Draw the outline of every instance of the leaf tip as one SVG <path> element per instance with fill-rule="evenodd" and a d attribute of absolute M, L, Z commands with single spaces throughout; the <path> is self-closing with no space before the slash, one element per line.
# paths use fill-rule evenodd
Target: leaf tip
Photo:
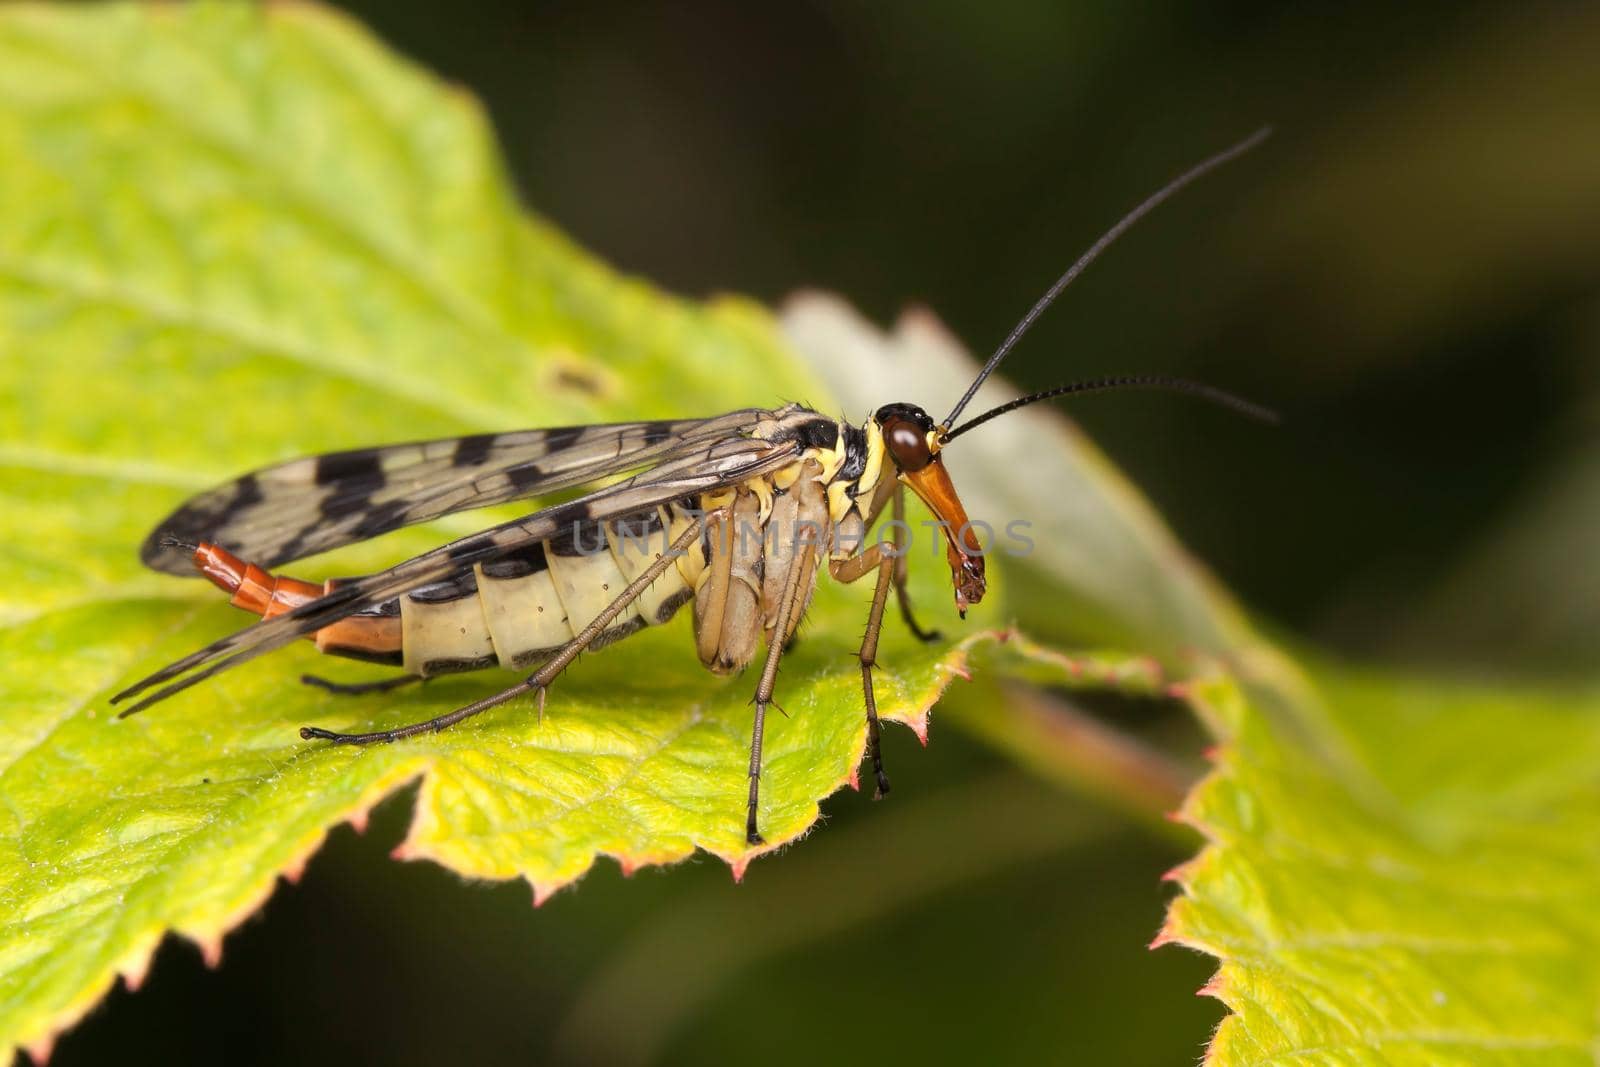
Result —
<path fill-rule="evenodd" d="M 193 941 L 200 950 L 203 962 L 208 969 L 214 970 L 221 966 L 223 935 L 219 932 L 206 935 L 190 935 Z"/>
<path fill-rule="evenodd" d="M 304 855 L 285 867 L 280 873 L 285 882 L 290 885 L 298 885 L 304 875 L 309 857 Z"/>
<path fill-rule="evenodd" d="M 1167 883 L 1174 883 L 1184 886 L 1193 866 L 1194 860 L 1186 860 L 1175 865 L 1161 874 L 1160 881 Z"/>
<path fill-rule="evenodd" d="M 947 663 L 940 664 L 940 667 L 952 675 L 968 682 L 972 681 L 972 676 L 964 661 L 955 661 Z"/>
<path fill-rule="evenodd" d="M 119 973 L 125 987 L 130 993 L 138 991 L 143 985 L 148 975 L 151 958 L 150 953 L 142 953 L 137 958 L 120 969 Z"/>
<path fill-rule="evenodd" d="M 50 1034 L 34 1041 L 24 1046 L 28 1056 L 36 1067 L 45 1067 L 53 1053 L 56 1038 L 56 1034 Z"/>
<path fill-rule="evenodd" d="M 905 724 L 911 729 L 923 747 L 927 747 L 929 740 L 928 734 L 929 726 L 929 718 L 925 711 L 913 717 L 905 720 Z"/>

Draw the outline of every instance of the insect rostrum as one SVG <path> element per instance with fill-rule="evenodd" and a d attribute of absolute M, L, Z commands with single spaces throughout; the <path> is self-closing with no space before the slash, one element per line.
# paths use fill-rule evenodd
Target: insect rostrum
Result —
<path fill-rule="evenodd" d="M 798 405 L 746 409 L 710 418 L 530 430 L 360 449 L 300 459 L 246 475 L 185 502 L 147 538 L 141 556 L 150 567 L 177 575 L 204 575 L 262 620 L 177 661 L 117 694 L 113 703 L 149 692 L 122 715 L 139 711 L 212 675 L 303 637 L 325 652 L 398 666 L 404 673 L 363 688 L 322 684 L 333 690 L 386 688 L 435 675 L 497 666 L 532 673 L 515 685 L 434 719 L 369 734 L 302 728 L 302 737 L 346 745 L 388 742 L 448 727 L 527 692 L 537 694 L 542 715 L 546 689 L 576 656 L 666 621 L 692 602 L 695 646 L 702 664 L 716 673 L 737 673 L 762 658 L 754 705 L 745 836 L 757 845 L 762 737 L 783 651 L 808 609 L 820 569 L 844 584 L 874 575 L 874 591 L 859 655 L 870 752 L 879 796 L 886 792 L 871 669 L 891 587 L 908 625 L 923 639 L 938 639 L 915 624 L 905 592 L 906 558 L 898 541 L 867 543 L 867 532 L 887 506 L 900 516 L 909 487 L 941 521 L 958 611 L 980 602 L 986 589 L 983 551 L 940 456 L 954 437 L 998 414 L 1050 396 L 1125 387 L 1176 388 L 1259 415 L 1261 410 L 1217 390 L 1164 376 L 1131 376 L 1076 383 L 1021 399 L 955 425 L 968 400 L 1036 316 L 1127 225 L 1190 181 L 1259 142 L 1264 132 L 1193 167 L 1147 199 L 1080 258 L 1011 333 L 943 423 L 910 403 L 887 403 L 857 426 Z M 620 476 L 621 480 L 435 549 L 370 576 L 314 584 L 270 573 L 268 568 L 453 512 L 550 494 Z"/>

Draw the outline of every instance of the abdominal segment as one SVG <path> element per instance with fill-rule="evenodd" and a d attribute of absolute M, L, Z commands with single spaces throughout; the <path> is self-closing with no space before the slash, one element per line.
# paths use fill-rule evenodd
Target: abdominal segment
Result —
<path fill-rule="evenodd" d="M 543 662 L 572 640 L 668 547 L 689 520 L 682 508 L 667 506 L 607 521 L 579 520 L 548 541 L 533 544 L 446 581 L 425 586 L 362 613 L 353 614 L 309 635 L 324 653 L 403 666 L 408 673 L 424 677 L 496 666 L 522 671 Z M 340 584 L 337 579 L 317 584 L 271 574 L 215 545 L 202 543 L 194 553 L 196 568 L 231 595 L 233 605 L 268 619 L 317 598 Z M 667 622 L 693 595 L 692 581 L 704 564 L 704 547 L 697 545 L 661 574 L 587 647 L 596 649 L 652 625 Z"/>
<path fill-rule="evenodd" d="M 316 599 L 337 585 L 337 579 L 318 584 L 271 574 L 254 564 L 246 563 L 218 545 L 202 542 L 194 549 L 194 566 L 217 586 L 232 595 L 232 605 L 269 619 Z M 401 617 L 397 603 L 391 601 L 367 611 L 352 614 L 307 636 L 324 652 L 374 662 L 400 665 L 403 661 Z"/>

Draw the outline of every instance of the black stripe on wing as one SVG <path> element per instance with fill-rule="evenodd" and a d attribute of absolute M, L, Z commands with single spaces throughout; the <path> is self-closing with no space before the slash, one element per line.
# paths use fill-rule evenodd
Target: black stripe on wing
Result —
<path fill-rule="evenodd" d="M 165 667 L 114 695 L 113 704 L 158 686 L 162 687 L 121 713 L 128 716 L 216 674 L 294 641 L 342 618 L 363 611 L 429 583 L 438 582 L 551 537 L 575 521 L 609 519 L 723 488 L 773 471 L 795 460 L 801 449 L 795 442 L 774 446 L 768 442 L 735 437 L 700 445 L 694 453 L 676 458 L 609 487 L 458 540 L 373 575 L 345 582 L 325 595 L 281 615 L 251 625 Z"/>
<path fill-rule="evenodd" d="M 486 434 L 331 453 L 298 459 L 253 472 L 188 500 L 151 532 L 140 550 L 143 562 L 154 569 L 183 576 L 194 576 L 191 553 L 172 544 L 210 541 L 247 560 L 268 568 L 453 512 L 546 494 L 689 452 L 712 440 L 741 434 L 770 412 L 750 408 L 707 419 L 625 423 Z"/>

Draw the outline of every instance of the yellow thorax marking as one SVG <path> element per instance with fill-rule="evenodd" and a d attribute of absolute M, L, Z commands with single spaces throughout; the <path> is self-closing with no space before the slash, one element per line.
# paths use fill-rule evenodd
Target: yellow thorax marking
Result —
<path fill-rule="evenodd" d="M 829 507 L 831 519 L 836 522 L 842 521 L 853 507 L 860 502 L 872 500 L 873 491 L 880 479 L 885 458 L 885 448 L 881 432 L 874 419 L 868 419 L 865 426 L 867 453 L 863 473 L 856 482 L 856 493 L 854 498 L 847 494 L 849 484 L 838 480 L 829 484 Z M 843 448 L 839 450 L 841 465 L 843 460 Z M 862 503 L 861 508 L 864 514 L 866 504 Z"/>

